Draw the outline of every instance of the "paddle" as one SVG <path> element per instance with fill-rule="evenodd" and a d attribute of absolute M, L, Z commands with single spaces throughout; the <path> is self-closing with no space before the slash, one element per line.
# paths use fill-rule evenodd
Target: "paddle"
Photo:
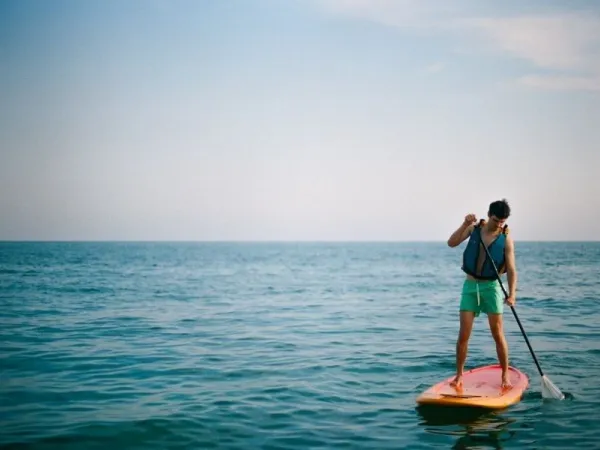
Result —
<path fill-rule="evenodd" d="M 530 343 L 513 305 L 509 305 L 530 351 L 541 377 L 542 391 L 542 396 L 545 398 L 551 398 L 561 400 L 563 400 L 565 397 L 558 387 L 553 384 L 550 380 L 543 372 Z M 503 291 L 506 299 L 509 295 L 504 287 L 495 263 L 490 254 L 488 249 L 484 243 L 480 232 L 479 236 L 481 244 L 484 248 L 489 259 L 492 263 L 497 279 Z"/>

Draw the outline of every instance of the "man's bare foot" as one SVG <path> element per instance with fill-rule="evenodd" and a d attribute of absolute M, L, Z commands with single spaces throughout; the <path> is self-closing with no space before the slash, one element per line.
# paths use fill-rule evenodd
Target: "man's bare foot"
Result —
<path fill-rule="evenodd" d="M 450 382 L 450 386 L 458 388 L 462 387 L 462 375 L 458 375 Z"/>
<path fill-rule="evenodd" d="M 508 376 L 504 376 L 502 377 L 501 388 L 504 389 L 508 389 L 512 388 L 512 384 L 511 384 Z"/>

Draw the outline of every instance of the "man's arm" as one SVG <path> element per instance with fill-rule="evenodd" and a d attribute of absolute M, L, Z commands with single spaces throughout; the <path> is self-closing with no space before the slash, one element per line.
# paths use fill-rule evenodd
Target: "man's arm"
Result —
<path fill-rule="evenodd" d="M 514 300 L 516 295 L 517 281 L 517 272 L 515 260 L 514 246 L 514 242 L 511 237 L 507 237 L 505 253 L 507 278 L 509 288 L 508 292 L 510 297 Z"/>
<path fill-rule="evenodd" d="M 474 224 L 469 221 L 465 220 L 461 226 L 451 235 L 447 242 L 449 247 L 455 247 L 459 245 L 470 235 L 474 228 Z"/>

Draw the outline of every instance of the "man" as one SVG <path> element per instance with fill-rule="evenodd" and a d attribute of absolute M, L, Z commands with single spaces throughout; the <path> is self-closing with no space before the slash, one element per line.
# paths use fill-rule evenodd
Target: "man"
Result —
<path fill-rule="evenodd" d="M 508 234 L 508 227 L 505 222 L 510 215 L 510 207 L 505 199 L 490 203 L 488 213 L 488 221 L 482 220 L 477 223 L 476 215 L 468 214 L 463 223 L 448 239 L 448 246 L 456 247 L 469 237 L 467 245 L 464 251 L 462 269 L 466 274 L 462 289 L 460 307 L 460 328 L 456 346 L 456 376 L 451 385 L 458 388 L 462 386 L 462 378 L 469 340 L 474 320 L 482 311 L 486 313 L 491 333 L 495 342 L 498 359 L 502 369 L 501 387 L 508 388 L 512 387 L 508 374 L 508 350 L 503 328 L 503 316 L 504 302 L 514 306 L 517 281 L 517 274 L 514 253 L 514 242 Z M 480 236 L 492 257 L 500 274 L 507 273 L 509 298 L 504 299 L 504 294 L 498 281 L 493 267 L 485 250 L 481 245 Z"/>

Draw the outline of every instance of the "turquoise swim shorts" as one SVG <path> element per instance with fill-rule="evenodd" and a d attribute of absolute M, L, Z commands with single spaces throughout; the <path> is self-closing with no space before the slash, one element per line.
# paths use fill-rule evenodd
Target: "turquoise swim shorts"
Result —
<path fill-rule="evenodd" d="M 460 311 L 471 311 L 475 313 L 478 317 L 481 311 L 487 314 L 503 314 L 504 310 L 504 303 L 505 297 L 498 280 L 473 280 L 465 279 L 461 294 Z"/>

